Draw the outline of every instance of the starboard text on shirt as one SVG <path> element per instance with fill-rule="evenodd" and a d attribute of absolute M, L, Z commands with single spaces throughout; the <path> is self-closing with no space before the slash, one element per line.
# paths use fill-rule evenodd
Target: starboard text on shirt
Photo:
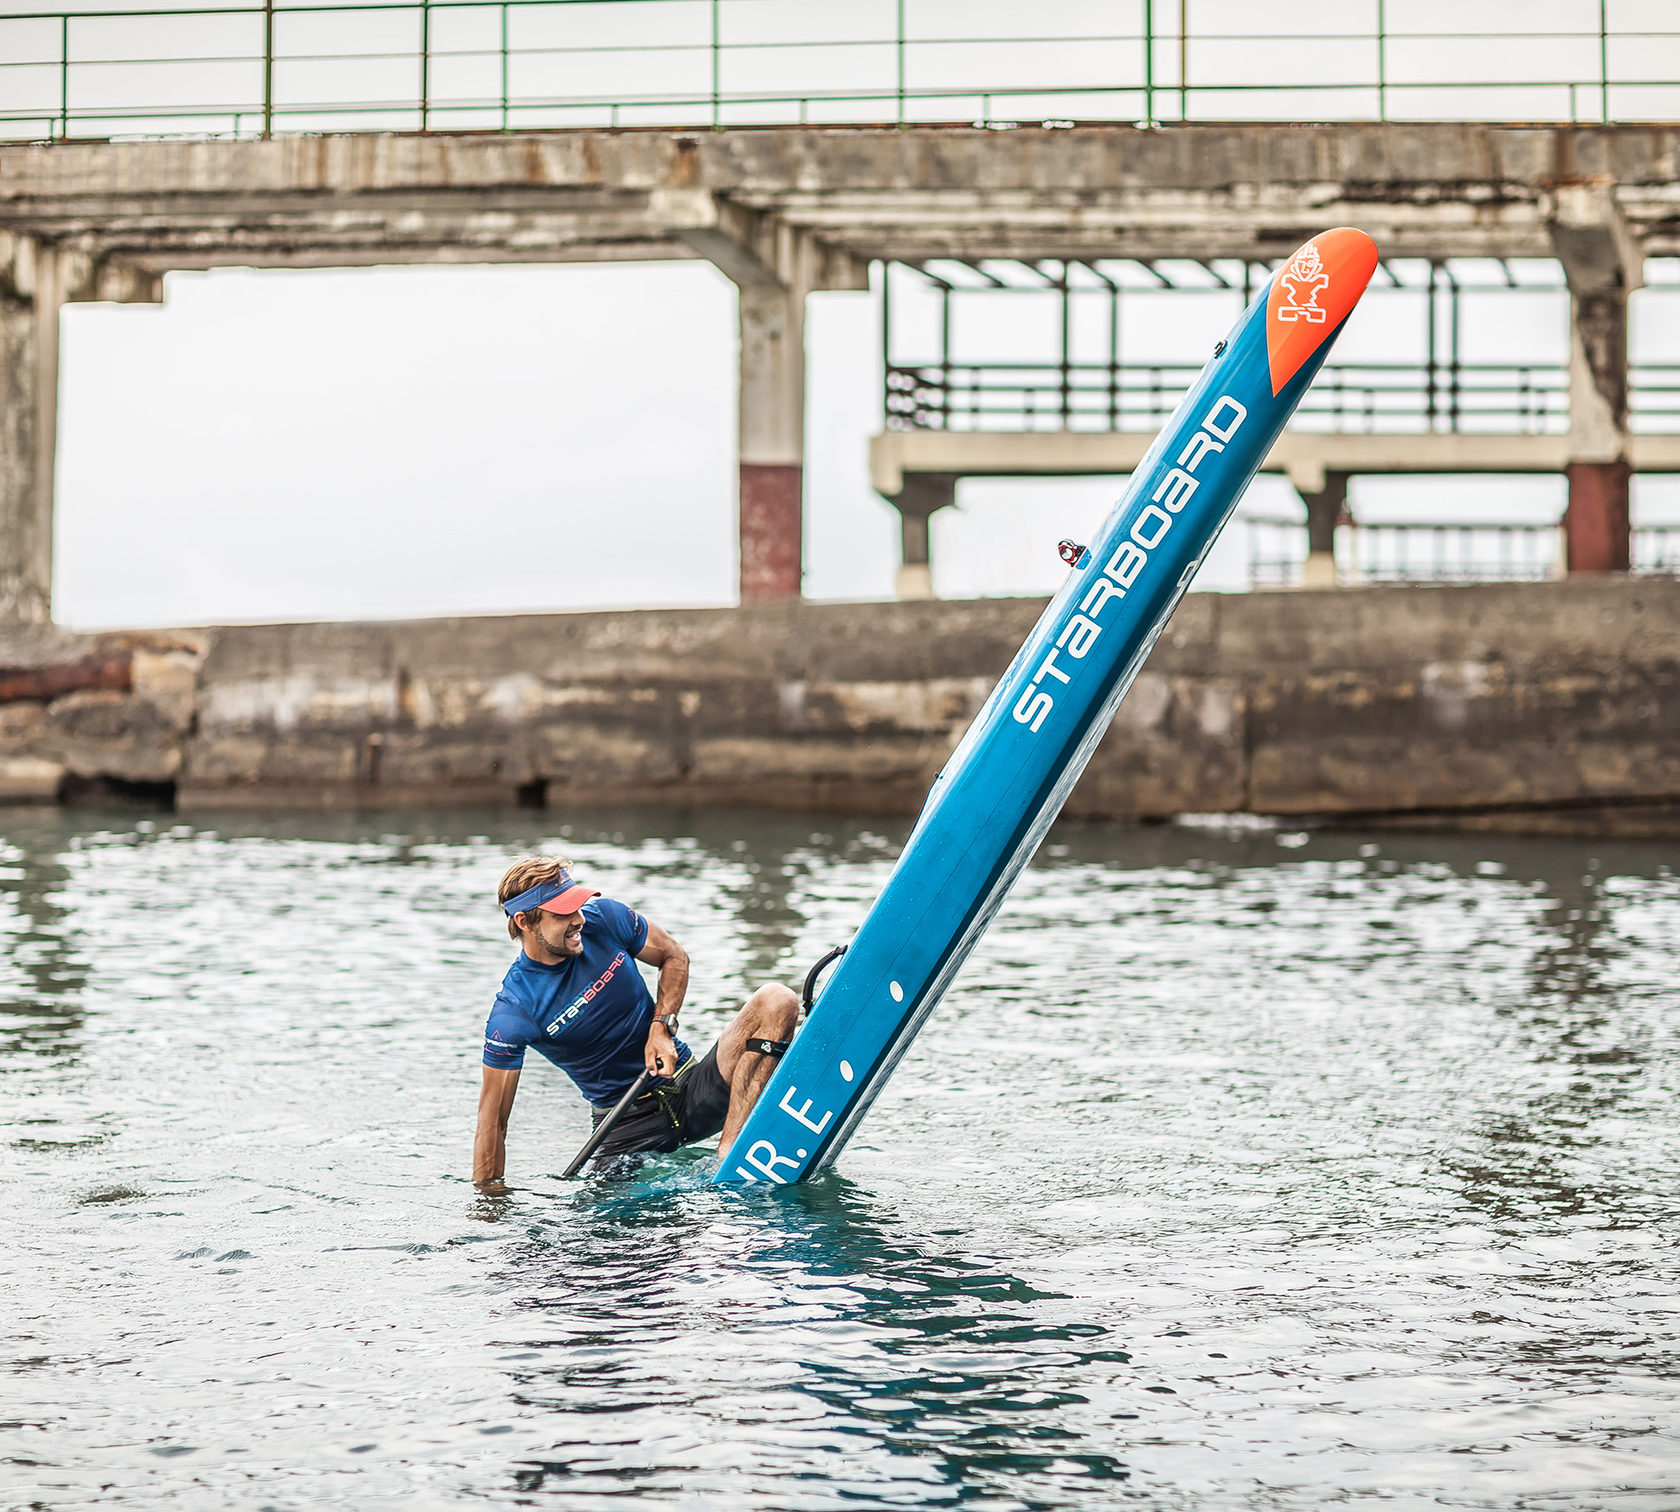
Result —
<path fill-rule="evenodd" d="M 568 1074 L 591 1105 L 610 1108 L 644 1069 L 644 1049 L 654 1014 L 654 1000 L 634 961 L 645 946 L 649 927 L 645 918 L 617 901 L 599 897 L 584 904 L 581 953 L 553 966 L 532 960 L 522 949 L 509 968 L 486 1024 L 483 1063 L 493 1068 L 516 1069 L 523 1065 L 525 1049 L 532 1048 Z M 690 1058 L 689 1048 L 679 1040 L 676 1047 L 679 1067 Z"/>

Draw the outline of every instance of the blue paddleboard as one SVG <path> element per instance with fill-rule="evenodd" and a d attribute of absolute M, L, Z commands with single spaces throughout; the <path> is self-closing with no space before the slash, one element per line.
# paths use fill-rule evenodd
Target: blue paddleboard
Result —
<path fill-rule="evenodd" d="M 1049 606 L 935 782 L 898 864 L 714 1177 L 718 1184 L 795 1183 L 833 1162 L 957 972 L 1059 811 L 1209 547 L 1305 393 L 1374 271 L 1378 250 L 1365 233 L 1342 227 L 1314 237 L 1282 266 L 1235 325 L 1143 459 L 1124 494 Z"/>

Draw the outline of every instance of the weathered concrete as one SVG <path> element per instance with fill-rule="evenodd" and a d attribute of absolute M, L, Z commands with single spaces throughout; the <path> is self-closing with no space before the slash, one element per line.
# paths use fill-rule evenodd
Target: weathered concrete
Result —
<path fill-rule="evenodd" d="M 1262 470 L 1285 474 L 1303 494 L 1323 491 L 1329 473 L 1371 474 L 1564 473 L 1570 462 L 1570 438 L 1562 435 L 1524 435 L 1462 432 L 1364 434 L 1284 431 L 1269 454 Z M 1049 476 L 1127 474 L 1137 466 L 1155 438 L 1156 431 L 1025 433 L 1026 432 L 883 431 L 871 439 L 870 472 L 872 485 L 888 499 L 902 493 L 907 479 L 924 474 L 952 476 Z M 1628 438 L 1628 455 L 1634 472 L 1680 472 L 1680 435 L 1637 433 Z"/>
<path fill-rule="evenodd" d="M 739 591 L 742 603 L 798 596 L 802 588 L 804 380 L 805 367 L 804 318 L 805 290 L 745 285 L 740 290 L 738 493 Z"/>
<path fill-rule="evenodd" d="M 1570 288 L 1571 308 L 1568 504 L 1565 519 L 1566 560 L 1570 573 L 1627 571 L 1630 559 L 1629 519 L 1630 441 L 1628 422 L 1628 295 L 1643 283 L 1643 255 L 1608 183 L 1563 185 L 1557 192 L 1551 235 Z"/>
<path fill-rule="evenodd" d="M 900 475 L 901 488 L 888 499 L 899 511 L 901 559 L 895 582 L 895 595 L 901 602 L 933 598 L 931 567 L 931 516 L 939 510 L 954 505 L 958 479 L 954 474 L 921 472 Z"/>
<path fill-rule="evenodd" d="M 0 624 L 42 624 L 50 621 L 55 467 L 61 309 L 71 301 L 156 302 L 161 300 L 161 277 L 54 242 L 0 229 Z"/>
<path fill-rule="evenodd" d="M 1338 580 L 1338 570 L 1334 553 L 1336 531 L 1347 512 L 1349 474 L 1343 470 L 1328 470 L 1322 489 L 1301 491 L 1307 517 L 1308 552 L 1302 572 L 1302 585 L 1309 588 L 1335 587 Z"/>
<path fill-rule="evenodd" d="M 64 298 L 60 257 L 50 254 L 32 257 L 9 278 L 0 270 L 0 543 L 0 622 L 45 623 L 50 617 L 60 312 Z"/>
<path fill-rule="evenodd" d="M 404 622 L 235 627 L 153 637 L 54 638 L 0 645 L 0 688 L 42 695 L 0 703 L 0 791 L 15 800 L 81 784 L 152 791 L 172 782 L 182 807 L 268 806 L 351 807 L 613 800 L 768 804 L 861 812 L 911 812 L 1042 608 L 1041 599 L 937 603 L 759 607 Z M 1191 596 L 1181 605 L 1068 807 L 1076 815 L 1148 818 L 1187 812 L 1250 812 L 1395 822 L 1680 829 L 1680 581 L 1602 578 L 1553 583 Z M 129 684 L 70 687 L 114 652 L 129 657 Z M 17 681 L 22 668 L 59 667 L 56 676 Z"/>
<path fill-rule="evenodd" d="M 739 342 L 738 409 L 738 503 L 739 595 L 744 604 L 799 596 L 803 578 L 803 477 L 805 365 L 804 326 L 806 297 L 817 289 L 868 288 L 867 267 L 792 226 L 726 202 L 717 206 L 717 225 L 683 228 L 677 238 L 685 248 L 714 262 L 737 285 Z"/>
<path fill-rule="evenodd" d="M 53 801 L 78 795 L 141 792 L 160 798 L 173 792 L 196 713 L 197 678 L 206 640 L 193 633 L 130 633 L 82 637 L 45 625 L 0 630 L 0 802 Z"/>
<path fill-rule="evenodd" d="M 821 256 L 855 259 L 951 256 L 1281 257 L 1323 226 L 1348 221 L 1368 229 L 1388 256 L 1556 256 L 1555 228 L 1598 213 L 1577 191 L 1613 189 L 1614 208 L 1646 256 L 1680 252 L 1680 130 L 1672 126 L 1506 126 L 1472 123 L 1295 125 L 1261 123 L 1144 129 L 1116 126 L 991 131 L 961 127 L 736 129 L 723 132 L 617 131 L 295 137 L 264 141 L 171 141 L 0 146 L 0 225 L 154 271 L 221 265 L 324 266 L 401 262 L 595 259 L 734 255 L 707 245 L 714 234 L 772 265 L 785 232 L 808 233 Z"/>

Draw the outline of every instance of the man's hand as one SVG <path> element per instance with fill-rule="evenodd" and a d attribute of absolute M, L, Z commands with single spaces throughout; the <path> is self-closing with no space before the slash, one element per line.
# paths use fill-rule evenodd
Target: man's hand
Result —
<path fill-rule="evenodd" d="M 677 1050 L 674 1037 L 667 1025 L 656 1020 L 651 1027 L 644 1049 L 644 1065 L 649 1074 L 664 1077 L 673 1076 L 677 1068 Z"/>

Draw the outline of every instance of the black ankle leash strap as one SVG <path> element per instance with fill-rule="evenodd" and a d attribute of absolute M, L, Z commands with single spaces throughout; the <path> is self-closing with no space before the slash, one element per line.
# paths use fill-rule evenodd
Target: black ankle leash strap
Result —
<path fill-rule="evenodd" d="M 777 1041 L 765 1038 L 748 1038 L 745 1043 L 746 1050 L 779 1058 L 784 1055 L 792 1041 Z"/>

